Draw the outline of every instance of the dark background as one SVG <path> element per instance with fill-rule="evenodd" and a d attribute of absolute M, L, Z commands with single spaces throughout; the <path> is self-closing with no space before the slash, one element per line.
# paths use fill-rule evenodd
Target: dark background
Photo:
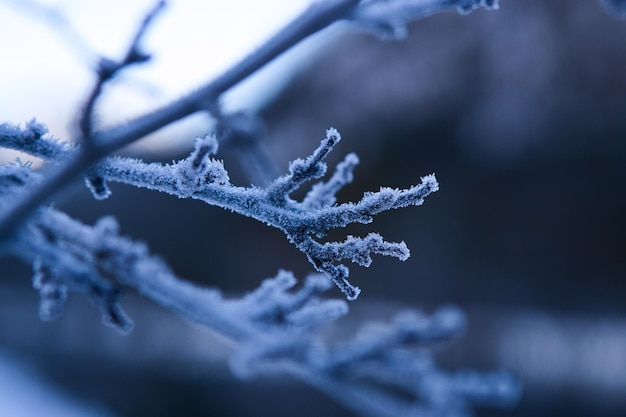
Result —
<path fill-rule="evenodd" d="M 525 383 L 525 393 L 519 406 L 509 411 L 477 409 L 483 416 L 626 416 L 626 21 L 607 16 L 597 1 L 503 0 L 497 12 L 478 11 L 467 16 L 445 13 L 414 23 L 404 42 L 381 42 L 369 34 L 349 29 L 316 55 L 311 66 L 297 75 L 287 88 L 261 114 L 267 133 L 263 143 L 282 173 L 290 160 L 311 153 L 329 126 L 338 128 L 344 138 L 328 160 L 331 167 L 352 150 L 362 159 L 353 183 L 339 195 L 341 201 L 358 201 L 363 192 L 383 186 L 406 187 L 419 182 L 420 176 L 435 172 L 442 188 L 423 205 L 379 215 L 371 225 L 350 227 L 336 236 L 378 231 L 389 241 L 405 240 L 413 254 L 407 262 L 377 257 L 370 268 L 351 267 L 352 282 L 364 290 L 348 320 L 385 319 L 403 307 L 431 311 L 442 304 L 458 304 L 469 314 L 469 333 L 441 354 L 441 362 L 452 367 L 513 370 Z M 4 278 L 0 295 L 0 345 L 66 391 L 124 416 L 208 415 L 231 416 L 351 415 L 325 397 L 293 380 L 274 379 L 240 382 L 228 373 L 226 358 L 230 347 L 214 337 L 130 293 L 124 304 L 137 325 L 132 335 L 122 337 L 99 323 L 99 312 L 79 296 L 70 296 L 66 314 L 55 323 L 41 323 L 37 318 L 37 294 L 29 288 L 30 269 L 8 259 L 1 264 Z M 251 290 L 282 267 L 302 278 L 312 269 L 303 255 L 287 242 L 283 234 L 260 223 L 203 204 L 113 184 L 113 197 L 96 203 L 84 189 L 59 206 L 88 224 L 108 213 L 119 219 L 123 233 L 148 243 L 153 252 L 162 255 L 180 276 L 236 294 Z M 225 149 L 223 156 L 234 183 L 246 184 L 236 153 Z M 165 155 L 164 162 L 185 156 Z"/>

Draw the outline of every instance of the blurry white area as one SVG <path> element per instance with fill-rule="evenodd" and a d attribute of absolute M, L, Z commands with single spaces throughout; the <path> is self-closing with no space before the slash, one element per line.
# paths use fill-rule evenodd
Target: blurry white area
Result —
<path fill-rule="evenodd" d="M 585 393 L 588 398 L 594 398 L 606 406 L 616 402 L 626 405 L 626 322 L 623 317 L 601 317 L 594 319 L 586 316 L 576 317 L 529 311 L 509 318 L 500 330 L 498 348 L 498 362 L 504 367 L 515 371 L 528 386 L 532 386 L 541 391 L 565 390 Z"/>
<path fill-rule="evenodd" d="M 156 4 L 156 0 L 111 0 L 106 2 L 93 0 L 0 0 L 0 50 L 3 58 L 0 70 L 0 122 L 22 123 L 35 117 L 47 125 L 54 136 L 65 139 L 75 138 L 75 127 L 81 103 L 85 100 L 94 83 L 94 58 L 101 55 L 114 59 L 122 57 L 146 13 Z M 154 21 L 141 45 L 153 58 L 150 62 L 127 69 L 107 87 L 96 109 L 97 126 L 106 126 L 125 121 L 171 101 L 209 81 L 257 47 L 308 6 L 312 0 L 266 0 L 262 2 L 251 0 L 207 1 L 185 0 L 169 0 L 165 9 Z M 224 97 L 226 110 L 256 110 L 289 79 L 289 75 L 300 65 L 304 65 L 314 42 L 308 42 L 309 47 L 298 48 L 275 62 L 251 81 Z M 149 142 L 152 151 L 161 146 L 169 149 L 192 144 L 193 134 L 210 129 L 209 117 L 191 117 L 183 122 L 182 130 L 162 129 Z M 184 137 L 187 131 L 192 137 Z"/>
<path fill-rule="evenodd" d="M 45 382 L 34 372 L 24 365 L 15 364 L 15 358 L 0 351 L 0 415 L 14 417 L 106 417 L 114 415 L 99 407 L 81 402 L 62 393 Z"/>

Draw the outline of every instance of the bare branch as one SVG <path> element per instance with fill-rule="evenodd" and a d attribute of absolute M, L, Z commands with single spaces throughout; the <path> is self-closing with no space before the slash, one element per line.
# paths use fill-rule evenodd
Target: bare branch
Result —
<path fill-rule="evenodd" d="M 118 72 L 125 68 L 134 64 L 145 63 L 150 59 L 150 55 L 141 52 L 139 45 L 149 26 L 154 20 L 158 13 L 162 11 L 167 3 L 163 0 L 159 0 L 158 2 L 144 18 L 123 59 L 119 61 L 115 61 L 104 57 L 100 58 L 96 71 L 97 77 L 96 83 L 86 102 L 84 107 L 81 112 L 79 127 L 86 147 L 90 145 L 88 139 L 93 130 L 93 113 L 96 102 L 100 95 L 105 84 L 110 80 L 116 76 Z"/>

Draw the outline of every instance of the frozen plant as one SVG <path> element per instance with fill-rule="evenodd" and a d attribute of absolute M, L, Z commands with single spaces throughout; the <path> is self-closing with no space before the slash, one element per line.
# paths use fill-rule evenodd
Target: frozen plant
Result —
<path fill-rule="evenodd" d="M 113 128 L 97 129 L 93 115 L 104 85 L 129 66 L 147 61 L 150 57 L 139 48 L 142 37 L 166 3 L 160 2 L 148 13 L 122 60 L 100 58 L 95 85 L 89 94 L 78 124 L 80 136 L 75 142 L 64 142 L 49 134 L 45 126 L 34 119 L 22 125 L 0 123 L 0 147 L 15 149 L 46 161 L 45 175 L 20 161 L 0 167 L 0 253 L 20 258 L 34 268 L 33 286 L 40 293 L 40 317 L 46 321 L 59 317 L 69 292 L 82 293 L 100 307 L 105 324 L 127 333 L 133 325 L 120 306 L 120 298 L 127 287 L 188 319 L 212 328 L 236 343 L 231 363 L 233 371 L 244 379 L 262 374 L 289 374 L 317 388 L 363 416 L 464 416 L 472 403 L 509 404 L 519 397 L 519 384 L 507 373 L 447 372 L 436 367 L 430 351 L 460 334 L 466 324 L 461 311 L 445 307 L 429 317 L 415 312 L 400 313 L 390 324 L 365 326 L 353 339 L 337 345 L 323 340 L 315 330 L 347 313 L 347 302 L 320 296 L 335 284 L 349 301 L 357 299 L 360 289 L 349 282 L 347 261 L 368 267 L 373 253 L 405 259 L 410 255 L 404 242 L 388 242 L 375 232 L 363 237 L 347 236 L 344 241 L 319 242 L 329 231 L 355 223 L 371 223 L 374 215 L 392 209 L 422 204 L 426 196 L 439 189 L 434 174 L 423 176 L 420 183 L 405 190 L 386 188 L 364 194 L 360 201 L 337 204 L 336 193 L 351 181 L 359 158 L 349 153 L 326 181 L 316 182 L 299 202 L 290 196 L 307 182 L 320 180 L 327 172 L 325 158 L 341 138 L 339 132 L 331 127 L 310 156 L 292 161 L 286 174 L 268 180 L 264 186 L 235 186 L 221 160 L 215 159 L 220 141 L 245 136 L 251 141 L 258 140 L 247 118 L 222 113 L 219 96 L 305 38 L 340 20 L 374 31 L 384 38 L 402 38 L 410 21 L 447 9 L 466 13 L 478 7 L 496 8 L 494 0 L 327 0 L 314 2 L 309 8 L 264 45 L 213 81 L 164 107 Z M 282 271 L 240 299 L 226 299 L 218 290 L 199 287 L 176 276 L 163 260 L 152 255 L 146 246 L 119 234 L 118 223 L 108 216 L 90 227 L 47 205 L 75 178 L 82 176 L 96 200 L 112 196 L 107 183 L 118 182 L 205 202 L 254 219 L 280 230 L 308 259 L 319 274 L 309 276 L 300 288 L 293 290 L 297 281 L 290 272 Z M 113 156 L 115 151 L 170 123 L 196 112 L 206 112 L 217 120 L 220 132 L 197 138 L 189 157 L 169 165 Z"/>
<path fill-rule="evenodd" d="M 347 282 L 348 268 L 340 262 L 346 259 L 363 266 L 370 266 L 372 253 L 391 256 L 404 260 L 408 258 L 409 252 L 404 242 L 394 243 L 384 241 L 378 233 L 372 233 L 363 238 L 350 236 L 343 242 L 318 243 L 312 236 L 323 237 L 329 230 L 353 223 L 370 223 L 373 215 L 389 209 L 422 204 L 426 196 L 439 188 L 434 175 L 423 176 L 421 184 L 405 190 L 382 188 L 377 192 L 368 193 L 357 203 L 335 204 L 335 194 L 342 186 L 351 181 L 353 169 L 359 160 L 355 154 L 349 154 L 328 181 L 316 183 L 301 202 L 293 200 L 288 196 L 306 181 L 321 177 L 327 169 L 323 160 L 341 137 L 335 129 L 329 129 L 321 144 L 311 156 L 290 163 L 289 173 L 274 180 L 266 188 L 233 186 L 222 162 L 210 157 L 217 151 L 218 143 L 214 136 L 195 139 L 195 148 L 189 157 L 174 164 L 146 163 L 136 159 L 107 157 L 90 169 L 86 176 L 86 184 L 96 198 L 105 198 L 111 195 L 106 182 L 114 181 L 168 193 L 183 198 L 194 198 L 258 220 L 283 231 L 291 241 L 305 254 L 316 269 L 326 274 L 350 300 L 356 299 L 360 290 Z M 0 146 L 19 150 L 53 162 L 69 161 L 78 151 L 76 147 L 45 136 L 46 127 L 33 120 L 23 128 L 7 123 L 0 125 Z M 13 179 L 7 183 L 3 195 L 19 195 L 20 191 L 36 184 L 41 178 L 27 166 L 8 165 L 5 177 Z M 34 222 L 42 215 L 37 213 L 30 222 Z M 14 250 L 20 254 L 24 250 Z"/>

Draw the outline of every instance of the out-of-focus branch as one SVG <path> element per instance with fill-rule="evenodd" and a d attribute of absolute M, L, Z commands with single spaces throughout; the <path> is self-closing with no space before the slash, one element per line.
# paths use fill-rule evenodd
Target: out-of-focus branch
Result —
<path fill-rule="evenodd" d="M 147 298 L 187 319 L 210 328 L 234 342 L 235 351 L 231 359 L 231 368 L 241 378 L 282 374 L 290 375 L 320 390 L 361 415 L 381 417 L 402 415 L 421 416 L 464 416 L 470 404 L 506 405 L 516 401 L 520 393 L 519 383 L 507 373 L 500 372 L 488 374 L 442 371 L 433 361 L 430 350 L 457 337 L 465 329 L 465 318 L 457 308 L 442 308 L 430 317 L 414 312 L 401 313 L 390 323 L 369 325 L 340 345 L 322 340 L 317 331 L 320 326 L 346 314 L 347 306 L 343 300 L 323 299 L 320 295 L 330 287 L 330 282 L 321 275 L 310 275 L 301 287 L 294 291 L 297 281 L 291 273 L 281 270 L 276 277 L 264 280 L 258 288 L 242 298 L 226 299 L 218 290 L 200 287 L 179 278 L 158 258 L 150 254 L 146 246 L 119 235 L 117 223 L 110 218 L 102 219 L 92 227 L 80 223 L 53 209 L 39 211 L 29 228 L 21 229 L 12 246 L 5 249 L 38 266 L 36 278 L 40 284 L 42 273 L 47 277 L 39 287 L 43 317 L 52 319 L 62 308 L 66 290 L 85 294 L 100 307 L 105 323 L 123 332 L 129 331 L 132 325 L 119 306 L 120 286 L 131 287 Z M 0 183 L 6 192 L 29 181 L 29 172 L 24 166 L 5 167 Z M 60 292 L 63 297 L 49 297 Z"/>
<path fill-rule="evenodd" d="M 101 93 L 104 86 L 107 82 L 116 76 L 119 71 L 134 64 L 147 62 L 151 56 L 140 51 L 139 44 L 148 28 L 159 12 L 163 10 L 166 4 L 165 0 L 160 0 L 145 17 L 140 26 L 123 59 L 119 61 L 116 61 L 103 57 L 99 61 L 97 69 L 97 81 L 82 110 L 79 125 L 80 130 L 84 140 L 85 146 L 89 146 L 90 142 L 86 140 L 93 132 L 93 113 L 96 102 Z"/>

